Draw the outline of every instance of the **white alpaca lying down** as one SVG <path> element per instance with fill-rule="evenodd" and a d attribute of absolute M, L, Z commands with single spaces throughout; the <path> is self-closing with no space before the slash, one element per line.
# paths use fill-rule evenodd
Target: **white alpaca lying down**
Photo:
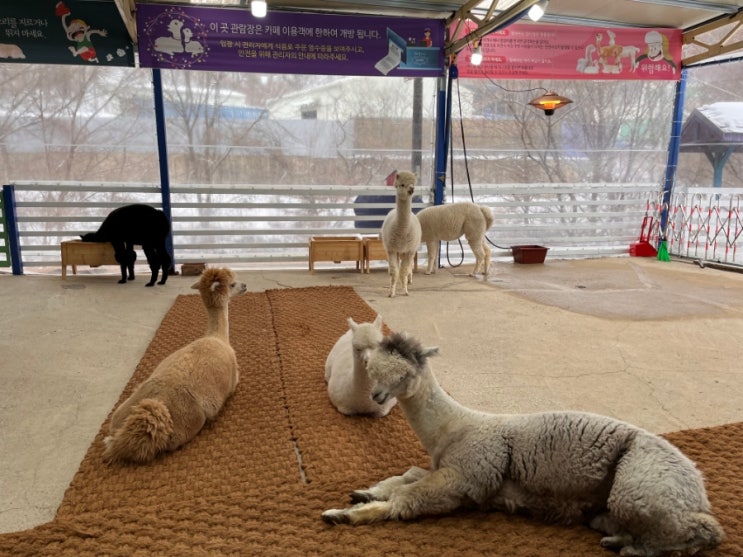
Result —
<path fill-rule="evenodd" d="M 459 202 L 450 204 L 427 207 L 419 212 L 417 216 L 421 226 L 421 241 L 427 245 L 427 269 L 425 274 L 435 273 L 439 257 L 439 242 L 456 240 L 464 235 L 476 259 L 473 271 L 473 275 L 481 271 L 486 277 L 489 273 L 491 250 L 484 235 L 493 223 L 493 214 L 489 207 L 469 202 Z"/>
<path fill-rule="evenodd" d="M 346 415 L 369 414 L 375 417 L 386 416 L 397 401 L 393 398 L 380 405 L 371 398 L 372 385 L 367 373 L 366 366 L 370 352 L 378 346 L 383 337 L 382 330 L 382 318 L 379 314 L 373 322 L 357 324 L 352 318 L 348 318 L 349 330 L 338 339 L 328 355 L 325 366 L 325 380 L 328 386 L 329 398 L 338 411 Z"/>
<path fill-rule="evenodd" d="M 392 519 L 411 519 L 421 515 L 443 514 L 465 506 L 526 513 L 542 519 L 567 523 L 584 522 L 607 535 L 600 540 L 603 548 L 620 548 L 620 556 L 656 556 L 673 551 L 689 554 L 718 546 L 725 535 L 712 514 L 701 475 L 693 463 L 665 439 L 632 425 L 605 416 L 576 412 L 555 412 L 520 415 L 489 414 L 466 409 L 446 394 L 437 382 L 426 360 L 438 352 L 437 348 L 424 349 L 417 340 L 398 333 L 385 338 L 370 357 L 366 370 L 374 383 L 373 398 L 380 404 L 395 395 L 409 422 L 431 457 L 431 470 L 414 467 L 401 476 L 393 476 L 365 490 L 353 491 L 351 499 L 358 504 L 346 509 L 329 509 L 321 515 L 326 522 L 360 524 Z"/>

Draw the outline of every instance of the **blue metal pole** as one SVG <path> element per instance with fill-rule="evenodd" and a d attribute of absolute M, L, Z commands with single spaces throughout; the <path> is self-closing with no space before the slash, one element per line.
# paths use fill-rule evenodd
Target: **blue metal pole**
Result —
<path fill-rule="evenodd" d="M 160 69 L 154 67 L 153 71 L 153 90 L 159 163 L 161 186 L 162 207 L 163 211 L 172 224 L 172 217 L 167 146 L 164 107 Z M 173 246 L 173 235 L 171 229 L 166 242 L 166 247 L 171 256 L 172 263 L 168 273 L 174 274 L 175 268 L 175 260 Z"/>
<path fill-rule="evenodd" d="M 677 168 L 680 145 L 680 138 L 682 125 L 684 100 L 687 77 L 687 70 L 682 68 L 680 80 L 676 84 L 671 134 L 668 151 L 668 160 L 663 193 L 660 228 L 661 236 L 661 240 L 665 240 L 665 234 L 668 218 L 669 205 L 675 181 Z"/>
<path fill-rule="evenodd" d="M 23 275 L 23 267 L 22 263 L 20 241 L 17 220 L 14 187 L 13 185 L 4 185 L 2 194 L 5 216 L 5 224 L 7 228 L 7 232 L 11 258 L 12 271 L 14 275 Z"/>
<path fill-rule="evenodd" d="M 438 91 L 436 126 L 437 124 L 436 145 L 436 162 L 434 193 L 434 205 L 439 205 L 443 203 L 446 182 L 448 147 L 449 146 L 451 123 L 451 93 L 453 76 L 457 76 L 457 69 L 455 64 L 449 67 L 447 85 L 446 89 L 444 88 L 445 76 L 438 79 L 439 86 Z"/>

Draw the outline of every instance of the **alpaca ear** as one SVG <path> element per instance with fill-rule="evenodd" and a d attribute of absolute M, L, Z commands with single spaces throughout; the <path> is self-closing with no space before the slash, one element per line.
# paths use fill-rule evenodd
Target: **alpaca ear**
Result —
<path fill-rule="evenodd" d="M 383 321 L 382 320 L 382 316 L 378 314 L 373 323 L 373 324 L 377 329 L 381 331 L 382 329 L 382 325 Z"/>
<path fill-rule="evenodd" d="M 355 331 L 358 326 L 358 324 L 350 317 L 348 317 L 347 320 L 349 327 L 353 332 L 354 329 Z"/>
<path fill-rule="evenodd" d="M 422 358 L 426 358 L 434 356 L 439 355 L 439 347 L 431 347 L 427 348 L 424 348 L 422 352 L 421 353 Z"/>
<path fill-rule="evenodd" d="M 214 281 L 210 286 L 210 291 L 215 292 L 221 285 L 220 281 Z"/>
<path fill-rule="evenodd" d="M 192 284 L 190 288 L 198 290 L 200 286 L 200 281 L 198 281 L 193 284 Z"/>

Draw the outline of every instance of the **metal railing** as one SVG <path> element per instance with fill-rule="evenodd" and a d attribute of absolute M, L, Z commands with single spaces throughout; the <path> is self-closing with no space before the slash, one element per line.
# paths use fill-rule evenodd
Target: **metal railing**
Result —
<path fill-rule="evenodd" d="M 177 263 L 196 262 L 242 266 L 298 266 L 307 264 L 309 238 L 318 235 L 377 234 L 385 212 L 394 206 L 392 188 L 380 186 L 197 185 L 171 186 L 174 255 Z M 649 198 L 657 196 L 659 184 L 547 184 L 481 184 L 455 187 L 455 195 L 447 191 L 448 201 L 473 201 L 491 207 L 496 221 L 486 235 L 494 247 L 493 257 L 511 257 L 510 245 L 541 245 L 549 247 L 549 258 L 590 257 L 626 254 L 630 243 L 637 240 Z M 81 234 L 96 230 L 104 218 L 113 208 L 130 203 L 146 203 L 160 207 L 162 200 L 159 184 L 60 182 L 16 182 L 4 189 L 13 192 L 17 216 L 17 244 L 23 267 L 52 272 L 60 267 L 60 241 L 79 238 Z M 412 205 L 415 211 L 428 205 L 428 192 L 423 192 L 423 198 Z M 464 261 L 472 261 L 470 250 L 464 247 Z M 378 199 L 358 196 L 388 196 L 383 202 Z"/>
<path fill-rule="evenodd" d="M 743 264 L 743 256 L 739 253 L 738 246 L 743 234 L 743 189 L 733 188 L 692 188 L 674 194 L 668 208 L 668 217 L 665 233 L 670 254 L 702 261 L 739 265 Z M 660 213 L 664 208 L 660 203 L 656 203 L 655 213 Z"/>

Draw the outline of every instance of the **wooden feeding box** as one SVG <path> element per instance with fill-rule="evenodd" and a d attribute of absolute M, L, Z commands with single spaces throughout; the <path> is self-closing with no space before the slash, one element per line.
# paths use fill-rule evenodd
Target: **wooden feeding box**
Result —
<path fill-rule="evenodd" d="M 364 272 L 369 273 L 370 271 L 370 261 L 387 261 L 387 254 L 381 241 L 378 236 L 368 236 L 363 238 L 364 254 Z"/>
<path fill-rule="evenodd" d="M 511 246 L 513 257 L 515 263 L 529 264 L 538 263 L 543 263 L 545 260 L 547 252 L 549 248 L 537 245 L 519 245 L 517 246 Z"/>
<path fill-rule="evenodd" d="M 311 273 L 314 271 L 314 263 L 324 261 L 330 261 L 334 263 L 339 263 L 343 261 L 355 261 L 357 270 L 363 273 L 364 259 L 364 251 L 363 242 L 360 236 L 314 236 L 310 238 L 309 249 L 309 269 Z"/>
<path fill-rule="evenodd" d="M 61 252 L 62 278 L 67 277 L 67 266 L 71 264 L 73 274 L 77 275 L 77 265 L 88 265 L 91 267 L 98 267 L 102 265 L 119 265 L 115 258 L 114 250 L 112 244 L 108 242 L 86 242 L 79 240 L 71 240 L 61 242 Z"/>
<path fill-rule="evenodd" d="M 181 276 L 200 276 L 206 268 L 206 262 L 184 262 L 181 266 Z"/>
<path fill-rule="evenodd" d="M 379 237 L 375 235 L 376 236 L 366 236 L 363 238 L 364 252 L 364 272 L 369 273 L 370 271 L 370 261 L 387 261 L 388 259 L 383 243 Z M 417 272 L 418 268 L 418 263 L 417 252 L 414 261 L 414 272 Z"/>

